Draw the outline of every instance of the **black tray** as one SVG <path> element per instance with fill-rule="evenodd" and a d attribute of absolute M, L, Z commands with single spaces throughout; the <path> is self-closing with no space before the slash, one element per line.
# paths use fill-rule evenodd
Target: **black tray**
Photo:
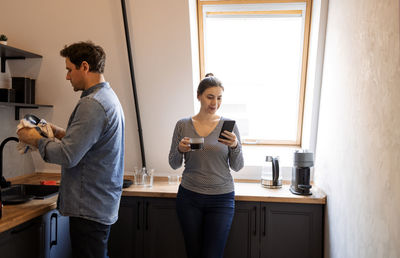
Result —
<path fill-rule="evenodd" d="M 11 204 L 19 204 L 24 203 L 31 200 L 35 198 L 35 196 L 31 195 L 7 195 L 9 196 L 5 196 L 2 198 L 2 202 L 4 205 Z"/>
<path fill-rule="evenodd" d="M 133 184 L 133 181 L 132 180 L 124 179 L 123 182 L 123 188 L 126 188 Z"/>

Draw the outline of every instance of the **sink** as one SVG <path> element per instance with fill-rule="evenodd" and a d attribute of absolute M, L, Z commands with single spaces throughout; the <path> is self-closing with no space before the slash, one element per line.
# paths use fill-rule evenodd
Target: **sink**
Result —
<path fill-rule="evenodd" d="M 1 190 L 1 195 L 3 204 L 16 204 L 23 203 L 29 201 L 33 199 L 45 199 L 53 196 L 57 194 L 59 189 L 59 185 L 43 185 L 21 184 L 16 184 Z"/>

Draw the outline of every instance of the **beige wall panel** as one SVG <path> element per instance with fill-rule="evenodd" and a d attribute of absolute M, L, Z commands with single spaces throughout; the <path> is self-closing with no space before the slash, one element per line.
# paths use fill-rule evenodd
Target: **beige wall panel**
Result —
<path fill-rule="evenodd" d="M 325 239 L 325 256 L 334 258 L 351 257 L 375 258 L 380 257 L 400 257 L 400 172 L 400 81 L 399 0 L 378 1 L 372 0 L 358 1 L 354 0 L 346 1 L 330 1 L 329 8 L 323 77 L 315 172 L 315 182 L 328 194 L 327 203 Z"/>

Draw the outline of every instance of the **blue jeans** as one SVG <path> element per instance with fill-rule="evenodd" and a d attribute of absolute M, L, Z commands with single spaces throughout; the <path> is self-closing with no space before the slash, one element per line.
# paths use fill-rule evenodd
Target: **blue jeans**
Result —
<path fill-rule="evenodd" d="M 185 240 L 185 245 L 188 258 L 222 258 L 227 239 L 229 234 L 234 214 L 234 192 L 217 195 L 208 195 L 196 193 L 188 190 L 180 186 L 177 195 L 177 212 Z"/>
<path fill-rule="evenodd" d="M 70 217 L 70 233 L 72 253 L 74 258 L 108 258 L 107 251 L 107 244 L 109 236 L 110 229 L 110 225 L 106 225 L 93 221 L 81 218 L 75 217 Z"/>

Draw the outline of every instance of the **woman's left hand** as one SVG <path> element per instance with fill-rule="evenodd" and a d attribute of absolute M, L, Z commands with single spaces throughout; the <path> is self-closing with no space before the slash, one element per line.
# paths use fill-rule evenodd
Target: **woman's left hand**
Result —
<path fill-rule="evenodd" d="M 230 132 L 226 130 L 220 134 L 224 136 L 228 139 L 226 139 L 218 138 L 218 141 L 226 145 L 231 148 L 236 148 L 238 144 L 237 138 L 235 134 L 232 132 Z"/>

